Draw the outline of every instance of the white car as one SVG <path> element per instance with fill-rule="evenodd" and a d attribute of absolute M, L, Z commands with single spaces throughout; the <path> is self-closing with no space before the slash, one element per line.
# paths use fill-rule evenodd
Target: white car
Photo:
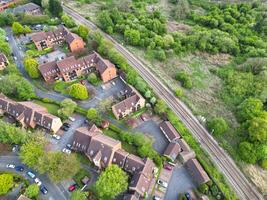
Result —
<path fill-rule="evenodd" d="M 17 57 L 15 55 L 14 58 L 15 62 L 17 59 Z"/>
<path fill-rule="evenodd" d="M 168 183 L 163 181 L 159 179 L 158 179 L 157 183 L 161 186 L 165 188 L 169 187 L 168 186 Z"/>
<path fill-rule="evenodd" d="M 7 37 L 5 38 L 8 43 L 9 39 L 9 38 Z"/>
<path fill-rule="evenodd" d="M 57 140 L 60 140 L 62 138 L 58 135 L 55 134 L 51 136 Z"/>
<path fill-rule="evenodd" d="M 67 154 L 71 154 L 71 150 L 67 149 L 68 148 L 64 148 L 63 147 L 62 152 Z"/>
<path fill-rule="evenodd" d="M 15 167 L 15 165 L 13 164 L 8 164 L 7 163 L 6 168 L 14 169 Z"/>
<path fill-rule="evenodd" d="M 34 180 L 37 185 L 40 186 L 41 186 L 42 183 L 39 178 L 35 178 Z"/>
<path fill-rule="evenodd" d="M 73 122 L 75 121 L 75 118 L 71 117 L 69 117 L 69 120 Z"/>

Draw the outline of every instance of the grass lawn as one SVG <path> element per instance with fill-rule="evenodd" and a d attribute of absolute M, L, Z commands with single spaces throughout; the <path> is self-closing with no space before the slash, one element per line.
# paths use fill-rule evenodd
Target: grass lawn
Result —
<path fill-rule="evenodd" d="M 94 166 L 92 162 L 83 154 L 79 153 L 76 153 L 76 156 L 80 163 L 86 165 Z"/>
<path fill-rule="evenodd" d="M 59 108 L 59 106 L 51 103 L 45 103 L 41 101 L 37 100 L 34 100 L 34 104 L 35 103 L 42 106 L 46 107 L 49 113 L 53 115 L 57 115 L 57 112 Z"/>
<path fill-rule="evenodd" d="M 84 169 L 80 169 L 78 173 L 76 174 L 75 175 L 73 178 L 75 182 L 80 186 L 78 187 L 83 187 L 83 183 L 81 181 L 86 175 L 89 179 L 90 177 L 91 176 L 89 172 L 88 172 Z"/>

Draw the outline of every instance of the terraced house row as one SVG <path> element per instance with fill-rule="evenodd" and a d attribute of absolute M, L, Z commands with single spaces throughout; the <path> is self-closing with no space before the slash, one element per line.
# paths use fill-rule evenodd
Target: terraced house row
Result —
<path fill-rule="evenodd" d="M 110 61 L 105 59 L 101 57 L 98 53 L 95 52 L 91 54 L 77 59 L 73 56 L 64 59 L 59 61 L 54 61 L 40 65 L 39 68 L 41 74 L 46 82 L 52 82 L 56 80 L 60 80 L 69 81 L 77 78 L 83 75 L 85 75 L 91 72 L 97 72 L 100 76 L 103 82 L 107 82 L 113 79 L 117 76 L 117 71 L 115 65 L 110 62 Z"/>
<path fill-rule="evenodd" d="M 81 127 L 75 130 L 72 147 L 75 151 L 83 152 L 100 170 L 112 164 L 115 164 L 122 168 L 132 176 L 131 180 L 129 184 L 129 191 L 127 195 L 125 195 L 125 199 L 138 199 L 145 196 L 145 195 L 149 190 L 150 184 L 154 176 L 154 171 L 155 167 L 154 162 L 147 158 L 143 159 L 139 157 L 129 153 L 123 150 L 121 146 L 121 142 L 113 139 L 107 136 L 103 135 L 101 130 L 94 125 L 87 127 Z"/>
<path fill-rule="evenodd" d="M 29 101 L 21 102 L 17 102 L 12 100 L 8 98 L 4 95 L 0 93 L 0 111 L 2 114 L 6 114 L 11 117 L 17 121 L 21 123 L 22 127 L 26 127 L 35 128 L 39 126 L 39 127 L 44 128 L 50 131 L 55 133 L 59 130 L 62 125 L 62 122 L 60 118 L 49 113 L 48 112 L 46 108 L 34 103 Z"/>

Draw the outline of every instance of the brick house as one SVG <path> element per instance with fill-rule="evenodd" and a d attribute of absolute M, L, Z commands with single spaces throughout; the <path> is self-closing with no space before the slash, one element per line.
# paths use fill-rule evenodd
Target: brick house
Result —
<path fill-rule="evenodd" d="M 0 0 L 0 12 L 1 12 L 17 3 L 19 0 Z"/>
<path fill-rule="evenodd" d="M 112 106 L 112 111 L 117 120 L 125 117 L 131 113 L 136 111 L 144 107 L 145 105 L 145 100 L 139 92 L 133 87 L 129 85 L 128 86 L 127 88 L 124 92 L 125 99 L 116 104 Z"/>
<path fill-rule="evenodd" d="M 99 74 L 104 83 L 113 79 L 117 76 L 117 71 L 115 65 L 108 61 L 104 59 L 98 54 L 95 52 L 91 54 L 81 58 L 77 59 L 73 56 L 71 56 L 62 60 L 58 61 L 54 61 L 47 63 L 43 64 L 38 67 L 41 74 L 46 82 L 52 82 L 56 80 L 62 79 L 65 81 L 69 81 L 77 78 L 81 76 L 81 75 L 85 75 L 94 71 L 95 72 L 99 73 Z"/>
<path fill-rule="evenodd" d="M 1 94 L 0 97 L 0 112 L 4 114 L 4 113 L 9 115 L 10 116 L 11 116 L 16 120 L 23 126 L 21 127 L 28 127 L 35 128 L 38 126 L 46 129 L 54 133 L 58 131 L 62 125 L 61 119 L 55 116 L 48 113 L 47 109 L 39 105 L 32 102 L 27 101 L 23 102 L 16 102 L 12 100 Z"/>
<path fill-rule="evenodd" d="M 159 125 L 161 130 L 164 134 L 165 136 L 168 140 L 170 142 L 176 141 L 177 139 L 181 138 L 180 134 L 178 132 L 169 121 L 165 121 L 163 122 Z"/>
<path fill-rule="evenodd" d="M 13 12 L 16 16 L 16 14 L 25 13 L 27 15 L 42 15 L 42 11 L 40 6 L 34 3 L 31 2 L 26 4 L 20 5 L 18 6 L 13 9 Z"/>
<path fill-rule="evenodd" d="M 5 55 L 6 54 L 0 53 L 0 70 L 2 70 L 6 68 L 8 66 L 9 62 Z"/>
<path fill-rule="evenodd" d="M 179 144 L 179 143 L 172 142 L 170 143 L 169 144 L 165 150 L 163 155 L 167 157 L 173 162 L 174 162 L 177 157 L 182 150 Z"/>
<path fill-rule="evenodd" d="M 38 50 L 42 50 L 46 48 L 53 48 L 55 44 L 56 45 L 63 44 L 61 43 L 66 42 L 68 45 L 70 51 L 73 52 L 78 51 L 85 48 L 84 47 L 85 43 L 84 43 L 83 39 L 76 34 L 72 33 L 66 28 L 64 26 L 60 26 L 60 27 L 53 31 L 45 32 L 40 32 L 36 33 L 31 36 L 33 42 Z"/>
<path fill-rule="evenodd" d="M 121 142 L 104 135 L 100 132 L 103 132 L 93 125 L 88 128 L 84 127 L 77 128 L 74 134 L 72 145 L 73 150 L 85 153 L 85 154 L 95 165 L 101 169 L 106 167 L 112 164 L 116 164 L 127 172 L 132 175 L 132 178 L 129 185 L 129 193 L 125 195 L 125 199 L 138 199 L 145 196 L 148 191 L 151 181 L 154 176 L 154 170 L 155 166 L 152 160 L 148 159 L 149 158 L 142 159 L 139 157 L 129 153 L 122 149 Z"/>

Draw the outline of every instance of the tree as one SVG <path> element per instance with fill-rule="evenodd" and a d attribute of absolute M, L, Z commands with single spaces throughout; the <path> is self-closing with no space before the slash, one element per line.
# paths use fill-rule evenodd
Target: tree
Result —
<path fill-rule="evenodd" d="M 61 2 L 58 0 L 49 0 L 49 2 L 48 9 L 52 16 L 56 17 L 60 17 L 63 12 L 63 7 L 62 9 Z"/>
<path fill-rule="evenodd" d="M 65 14 L 61 16 L 61 19 L 63 23 L 64 23 L 67 28 L 72 28 L 76 26 L 76 25 L 73 19 L 69 16 Z"/>
<path fill-rule="evenodd" d="M 260 166 L 264 169 L 266 170 L 267 168 L 267 158 L 265 158 L 260 161 Z"/>
<path fill-rule="evenodd" d="M 26 57 L 26 59 L 25 57 L 23 62 L 24 62 L 25 71 L 26 70 L 30 77 L 35 79 L 40 77 L 40 73 L 38 68 L 38 64 L 39 65 L 37 60 L 33 58 Z"/>
<path fill-rule="evenodd" d="M 120 168 L 116 165 L 111 165 L 106 168 L 104 172 L 102 172 L 99 178 L 96 183 L 95 187 L 97 196 L 101 200 L 110 200 L 115 199 L 115 197 L 127 189 L 128 185 L 128 175 Z"/>
<path fill-rule="evenodd" d="M 89 33 L 89 29 L 85 26 L 83 25 L 79 25 L 78 30 L 78 35 L 83 38 L 83 40 L 87 41 Z"/>
<path fill-rule="evenodd" d="M 93 121 L 94 122 L 98 124 L 101 120 L 100 116 L 96 109 L 92 108 L 88 109 L 87 113 L 87 117 L 88 119 Z"/>
<path fill-rule="evenodd" d="M 239 144 L 239 154 L 242 160 L 246 162 L 251 164 L 255 164 L 257 160 L 257 158 L 253 144 L 252 144 L 248 142 L 244 141 Z"/>
<path fill-rule="evenodd" d="M 72 115 L 75 110 L 76 106 L 77 108 L 77 103 L 73 101 L 70 99 L 65 99 L 60 103 L 60 107 L 61 107 L 58 111 L 58 115 L 64 119 L 66 119 Z"/>
<path fill-rule="evenodd" d="M 41 173 L 47 173 L 50 179 L 54 181 L 55 182 L 59 182 L 68 179 L 72 178 L 79 170 L 80 168 L 80 164 L 75 154 L 68 155 L 64 153 L 60 152 L 48 152 L 39 160 L 38 165 L 38 171 Z"/>
<path fill-rule="evenodd" d="M 11 50 L 9 45 L 6 41 L 2 40 L 0 40 L 0 52 L 4 53 L 6 55 L 10 55 L 11 54 Z"/>
<path fill-rule="evenodd" d="M 86 200 L 88 195 L 88 192 L 84 192 L 80 190 L 75 190 L 75 191 L 71 193 L 71 200 Z"/>
<path fill-rule="evenodd" d="M 37 184 L 33 184 L 29 185 L 26 189 L 24 194 L 26 195 L 24 196 L 28 196 L 27 197 L 32 199 L 33 198 L 37 197 L 39 193 L 39 188 Z"/>
<path fill-rule="evenodd" d="M 18 35 L 24 33 L 24 27 L 18 22 L 14 22 L 12 25 L 12 30 L 15 35 Z"/>
<path fill-rule="evenodd" d="M 140 41 L 140 32 L 138 30 L 130 29 L 126 29 L 124 33 L 125 40 L 130 44 L 133 45 L 138 45 Z"/>
<path fill-rule="evenodd" d="M 190 89 L 194 86 L 193 85 L 191 78 L 189 74 L 183 71 L 179 72 L 178 72 L 175 77 L 176 79 L 177 80 L 181 82 L 183 87 L 188 88 L 186 89 Z"/>
<path fill-rule="evenodd" d="M 158 100 L 156 104 L 154 109 L 157 114 L 162 114 L 166 112 L 167 108 L 167 107 L 166 103 L 162 100 Z"/>
<path fill-rule="evenodd" d="M 178 97 L 182 97 L 184 94 L 182 89 L 180 88 L 176 88 L 174 92 L 175 96 Z"/>
<path fill-rule="evenodd" d="M 97 19 L 99 23 L 104 30 L 110 34 L 114 33 L 113 32 L 114 23 L 113 22 L 110 16 L 108 11 L 103 11 L 98 15 Z"/>
<path fill-rule="evenodd" d="M 30 27 L 26 25 L 24 27 L 23 33 L 31 33 L 32 31 Z"/>
<path fill-rule="evenodd" d="M 0 177 L 0 196 L 4 195 L 5 194 L 12 188 L 14 183 L 13 182 L 13 176 L 10 174 L 1 174 Z"/>
<path fill-rule="evenodd" d="M 83 85 L 79 83 L 76 83 L 72 85 L 69 88 L 69 95 L 75 98 L 80 100 L 84 100 L 88 98 L 88 92 L 86 86 Z"/>
<path fill-rule="evenodd" d="M 94 85 L 97 85 L 98 81 L 97 75 L 95 73 L 91 73 L 87 76 L 89 77 L 87 78 L 90 83 Z"/>
<path fill-rule="evenodd" d="M 207 125 L 209 130 L 213 132 L 213 134 L 218 135 L 220 135 L 226 132 L 228 129 L 229 128 L 228 125 L 224 119 L 220 117 L 221 118 L 214 118 L 208 121 Z"/>
<path fill-rule="evenodd" d="M 182 20 L 180 19 L 185 19 L 190 12 L 190 8 L 189 4 L 187 0 L 179 0 L 174 10 L 174 17 L 177 19 Z"/>
<path fill-rule="evenodd" d="M 35 168 L 35 170 L 38 166 L 38 163 L 40 159 L 44 156 L 45 152 L 44 149 L 44 145 L 38 142 L 34 141 L 28 141 L 28 142 L 22 145 L 21 148 L 20 154 L 20 158 L 22 162 L 30 167 Z"/>
<path fill-rule="evenodd" d="M 263 143 L 263 144 L 267 142 L 267 118 L 263 117 L 255 117 L 249 122 L 249 126 L 248 130 L 249 136 L 250 141 L 254 142 Z"/>
<path fill-rule="evenodd" d="M 263 104 L 261 100 L 256 98 L 251 97 L 245 100 L 239 105 L 238 110 L 238 116 L 240 121 L 243 121 L 250 120 L 255 117 L 259 116 L 263 109 Z"/>

